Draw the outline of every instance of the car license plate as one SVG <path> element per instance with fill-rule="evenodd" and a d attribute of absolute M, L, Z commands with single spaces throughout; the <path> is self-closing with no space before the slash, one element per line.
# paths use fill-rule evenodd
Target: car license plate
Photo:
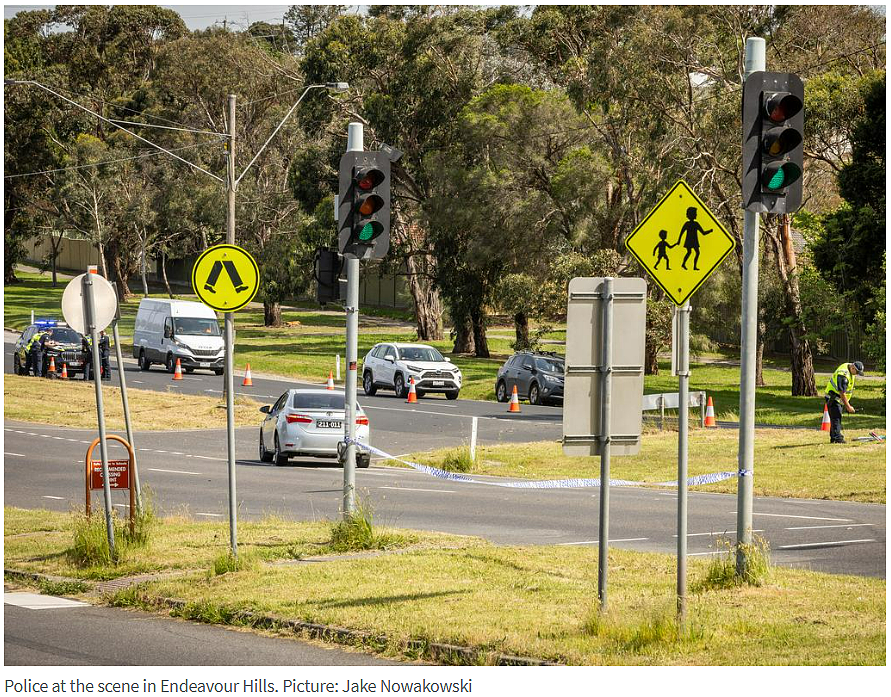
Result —
<path fill-rule="evenodd" d="M 317 421 L 317 426 L 320 428 L 325 428 L 338 429 L 343 428 L 343 421 Z"/>
<path fill-rule="evenodd" d="M 204 368 L 210 367 L 210 363 L 208 362 L 200 362 L 199 365 L 199 367 Z"/>
<path fill-rule="evenodd" d="M 435 388 L 436 387 L 444 386 L 444 381 L 433 381 L 432 384 Z"/>

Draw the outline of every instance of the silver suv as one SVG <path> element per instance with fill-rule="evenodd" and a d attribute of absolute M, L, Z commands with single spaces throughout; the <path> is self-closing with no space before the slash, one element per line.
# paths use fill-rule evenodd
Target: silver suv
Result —
<path fill-rule="evenodd" d="M 400 343 L 378 343 L 367 353 L 363 361 L 363 388 L 366 395 L 374 395 L 379 388 L 394 390 L 397 397 L 406 397 L 408 390 L 409 378 L 414 378 L 418 398 L 429 392 L 443 392 L 448 399 L 453 400 L 457 398 L 462 384 L 462 375 L 460 369 L 455 366 L 436 349 L 428 345 Z"/>

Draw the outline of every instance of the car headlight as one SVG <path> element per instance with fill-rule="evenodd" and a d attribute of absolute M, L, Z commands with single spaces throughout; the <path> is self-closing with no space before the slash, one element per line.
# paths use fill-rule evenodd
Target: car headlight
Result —
<path fill-rule="evenodd" d="M 563 382 L 562 378 L 546 374 L 541 375 L 545 380 L 547 382 L 555 384 Z"/>
<path fill-rule="evenodd" d="M 421 372 L 421 368 L 410 365 L 407 364 L 406 367 L 409 371 L 416 372 Z"/>
<path fill-rule="evenodd" d="M 174 338 L 173 341 L 174 345 L 180 348 L 189 349 L 188 345 Z"/>

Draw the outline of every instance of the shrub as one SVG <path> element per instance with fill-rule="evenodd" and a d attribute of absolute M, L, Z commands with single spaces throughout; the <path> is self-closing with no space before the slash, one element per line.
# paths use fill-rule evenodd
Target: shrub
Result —
<path fill-rule="evenodd" d="M 761 586 L 768 580 L 770 570 L 769 543 L 762 537 L 755 535 L 751 544 L 732 545 L 726 538 L 720 538 L 717 544 L 725 550 L 713 558 L 707 570 L 705 578 L 692 584 L 691 592 L 699 592 L 712 589 L 725 589 L 744 585 Z M 745 564 L 741 574 L 737 574 L 737 553 L 740 548 L 744 552 Z"/>

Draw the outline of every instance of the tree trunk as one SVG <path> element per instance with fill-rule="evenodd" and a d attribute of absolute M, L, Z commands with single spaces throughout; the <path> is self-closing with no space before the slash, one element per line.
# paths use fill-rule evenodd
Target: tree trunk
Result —
<path fill-rule="evenodd" d="M 420 268 L 418 257 L 410 254 L 406 259 L 408 274 L 409 289 L 414 305 L 418 338 L 423 341 L 443 340 L 443 331 L 441 323 L 441 303 L 439 294 L 432 281 Z"/>
<path fill-rule="evenodd" d="M 453 353 L 471 354 L 475 351 L 474 337 L 471 323 L 469 318 L 458 319 L 451 317 L 454 323 L 455 341 L 453 349 Z"/>
<path fill-rule="evenodd" d="M 782 241 L 773 238 L 776 254 L 778 270 L 782 283 L 787 314 L 790 320 L 789 331 L 792 380 L 792 396 L 817 396 L 812 353 L 803 317 L 795 253 L 792 243 L 789 214 L 780 217 L 778 235 Z"/>
<path fill-rule="evenodd" d="M 166 253 L 161 253 L 161 264 L 162 278 L 166 291 L 170 299 L 174 297 L 170 287 L 167 275 L 166 268 L 166 263 L 167 257 Z"/>
<path fill-rule="evenodd" d="M 116 280 L 122 296 L 121 300 L 133 296 L 130 290 L 125 276 L 122 271 L 119 254 L 115 253 L 113 255 L 113 266 Z"/>
<path fill-rule="evenodd" d="M 659 375 L 658 356 L 658 348 L 653 342 L 647 342 L 645 348 L 645 354 L 644 375 Z"/>
<path fill-rule="evenodd" d="M 758 315 L 756 345 L 755 380 L 755 387 L 764 387 L 765 385 L 763 374 L 763 357 L 765 345 L 766 323 L 763 317 L 763 309 L 759 306 Z"/>
<path fill-rule="evenodd" d="M 107 279 L 109 278 L 107 263 L 106 264 L 105 249 L 103 244 L 101 241 L 96 244 L 99 257 L 99 269 L 102 276 Z"/>
<path fill-rule="evenodd" d="M 272 302 L 264 301 L 264 325 L 268 327 L 280 327 L 282 323 L 281 305 L 277 302 Z"/>
<path fill-rule="evenodd" d="M 145 241 L 143 238 L 141 249 L 140 268 L 144 297 L 148 297 L 149 293 L 147 281 L 147 277 L 146 246 Z"/>
<path fill-rule="evenodd" d="M 516 339 L 515 350 L 519 351 L 530 348 L 529 337 L 529 325 L 528 316 L 522 311 L 514 314 L 515 329 Z"/>
<path fill-rule="evenodd" d="M 473 331 L 475 356 L 479 358 L 489 358 L 490 354 L 487 341 L 486 332 L 486 320 L 484 312 L 480 307 L 470 312 Z"/>

